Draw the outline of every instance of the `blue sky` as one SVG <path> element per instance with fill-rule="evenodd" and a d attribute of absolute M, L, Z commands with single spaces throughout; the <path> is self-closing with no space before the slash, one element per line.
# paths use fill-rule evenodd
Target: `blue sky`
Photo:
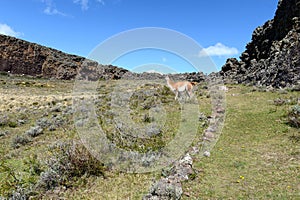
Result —
<path fill-rule="evenodd" d="M 239 57 L 240 53 L 244 51 L 246 43 L 250 42 L 253 30 L 268 20 L 273 18 L 276 10 L 278 0 L 197 0 L 73 0 L 0 0 L 0 33 L 10 35 L 69 53 L 87 57 L 97 46 L 113 36 L 132 29 L 147 27 L 159 27 L 173 30 L 190 38 L 199 44 L 216 65 L 218 71 L 228 57 Z M 139 51 L 133 51 L 123 55 L 112 63 L 128 69 L 135 69 L 141 66 L 166 66 L 177 72 L 198 71 L 179 55 L 157 49 L 143 49 Z M 203 52 L 198 52 L 199 58 Z"/>

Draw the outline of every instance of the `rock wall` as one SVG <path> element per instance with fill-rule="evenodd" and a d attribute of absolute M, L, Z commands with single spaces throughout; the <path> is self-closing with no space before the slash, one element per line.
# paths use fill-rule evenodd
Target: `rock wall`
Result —
<path fill-rule="evenodd" d="M 228 59 L 222 68 L 220 73 L 224 78 L 226 82 L 250 84 L 259 86 L 286 87 L 293 87 L 300 84 L 300 0 L 279 0 L 274 19 L 268 21 L 262 26 L 255 29 L 252 35 L 252 41 L 246 45 L 246 50 L 241 55 L 239 60 L 232 58 Z"/>
<path fill-rule="evenodd" d="M 22 40 L 13 37 L 2 35 L 0 33 L 0 71 L 9 71 L 14 74 L 22 74 L 34 76 L 39 76 L 47 78 L 67 79 L 71 79 L 76 76 L 78 67 L 79 67 L 84 59 L 83 57 L 67 54 L 60 51 Z"/>
<path fill-rule="evenodd" d="M 122 75 L 128 71 L 111 65 L 101 65 L 94 61 L 88 60 L 86 58 L 61 52 L 61 51 L 43 46 L 12 37 L 0 34 L 0 71 L 9 72 L 13 74 L 23 74 L 37 77 L 61 79 L 67 80 L 74 79 L 79 72 L 83 75 L 88 75 L 84 78 L 94 79 L 98 78 L 105 79 L 119 79 Z"/>
<path fill-rule="evenodd" d="M 83 80 L 84 79 L 89 79 L 93 80 L 98 79 L 106 80 L 111 79 L 119 79 L 123 78 L 130 79 L 159 79 L 164 78 L 164 76 L 156 73 L 140 73 L 142 74 L 133 73 L 125 69 L 110 65 L 102 65 L 94 61 L 78 56 L 69 54 L 50 48 L 5 35 L 0 34 L 0 71 L 9 72 L 13 74 L 21 74 L 46 78 L 64 79 L 65 80 L 74 79 L 79 72 Z M 176 80 L 187 80 L 197 82 L 202 82 L 205 78 L 204 73 L 193 73 L 176 74 L 171 76 Z"/>

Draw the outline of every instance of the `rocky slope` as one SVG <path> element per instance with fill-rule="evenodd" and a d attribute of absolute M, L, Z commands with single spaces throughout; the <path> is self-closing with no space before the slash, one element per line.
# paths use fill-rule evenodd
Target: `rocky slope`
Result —
<path fill-rule="evenodd" d="M 95 80 L 99 78 L 103 80 L 124 78 L 129 79 L 161 79 L 165 76 L 155 73 L 145 73 L 139 74 L 133 73 L 125 69 L 110 65 L 102 65 L 94 61 L 78 56 L 65 53 L 55 49 L 50 48 L 5 35 L 0 35 L 0 71 L 15 74 L 22 74 L 37 77 L 61 79 L 67 80 L 74 79 L 79 72 L 80 72 L 82 78 Z M 203 73 L 197 73 L 188 73 L 172 75 L 175 80 L 188 80 L 198 82 L 203 81 L 205 77 Z"/>
<path fill-rule="evenodd" d="M 240 61 L 234 58 L 229 58 L 220 73 L 227 82 L 231 82 L 249 84 L 260 86 L 285 87 L 294 87 L 300 84 L 300 0 L 279 0 L 277 10 L 274 19 L 268 21 L 262 26 L 255 29 L 252 35 L 252 41 L 247 44 L 245 52 L 242 53 L 240 57 Z"/>
<path fill-rule="evenodd" d="M 0 34 L 0 71 L 7 72 L 14 74 L 21 74 L 40 77 L 46 78 L 65 79 L 65 80 L 74 79 L 80 70 L 84 70 L 85 73 L 90 72 L 98 72 L 96 73 L 88 73 L 93 75 L 92 79 L 98 76 L 103 79 L 113 78 L 116 79 L 120 78 L 127 70 L 119 68 L 115 66 L 107 65 L 101 65 L 94 61 L 87 60 L 86 58 L 61 52 L 61 51 L 43 46 L 12 37 Z"/>
<path fill-rule="evenodd" d="M 0 35 L 0 71 L 4 71 L 8 72 L 15 74 L 22 74 L 34 76 L 40 76 L 48 78 L 52 77 L 60 79 L 70 79 L 75 77 L 76 71 L 84 59 L 85 58 L 72 55 L 66 54 L 57 50 L 49 48 L 22 40 L 13 37 L 2 35 Z"/>

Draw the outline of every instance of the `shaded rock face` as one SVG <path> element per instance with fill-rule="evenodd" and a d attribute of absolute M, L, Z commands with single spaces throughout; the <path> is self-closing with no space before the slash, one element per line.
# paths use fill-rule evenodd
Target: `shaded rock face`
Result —
<path fill-rule="evenodd" d="M 119 79 L 122 75 L 128 71 L 111 65 L 101 65 L 94 61 L 78 56 L 69 54 L 50 48 L 5 35 L 0 35 L 0 71 L 9 72 L 13 74 L 21 74 L 46 78 L 51 78 L 69 80 L 75 78 L 78 73 L 79 73 L 87 79 Z"/>
<path fill-rule="evenodd" d="M 240 61 L 234 58 L 231 58 L 227 60 L 220 73 L 227 82 L 242 83 L 260 86 L 285 87 L 292 87 L 300 84 L 300 4 L 300 0 L 280 0 L 275 15 L 274 19 L 268 21 L 262 26 L 255 29 L 252 35 L 252 41 L 246 45 L 246 49 L 240 57 Z"/>
<path fill-rule="evenodd" d="M 67 79 L 71 79 L 76 76 L 78 67 L 79 67 L 84 59 L 83 57 L 67 54 L 57 50 L 49 48 L 12 37 L 3 35 L 0 35 L 0 71 L 9 71 L 14 74 L 22 74 L 34 76 L 41 76 L 47 78 Z"/>
<path fill-rule="evenodd" d="M 50 48 L 5 35 L 0 34 L 0 71 L 9 72 L 13 74 L 22 74 L 37 77 L 61 79 L 67 80 L 74 79 L 79 74 L 78 78 L 82 79 L 93 80 L 102 79 L 100 80 L 121 79 L 121 78 L 135 80 L 145 79 L 149 80 L 162 79 L 166 76 L 156 73 L 140 73 L 142 74 L 133 73 L 125 69 L 110 65 L 102 65 L 97 62 L 78 56 L 69 54 Z M 176 80 L 186 80 L 194 82 L 199 82 L 204 81 L 205 77 L 203 73 L 197 72 L 191 73 L 175 74 L 171 76 Z"/>

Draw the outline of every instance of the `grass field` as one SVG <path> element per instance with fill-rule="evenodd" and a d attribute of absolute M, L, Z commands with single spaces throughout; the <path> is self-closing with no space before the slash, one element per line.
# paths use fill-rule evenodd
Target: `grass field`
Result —
<path fill-rule="evenodd" d="M 24 77 L 9 77 L 1 74 L 0 82 L 0 197 L 7 198 L 12 197 L 16 198 L 24 196 L 34 199 L 140 199 L 146 194 L 153 183 L 161 177 L 161 171 L 134 174 L 116 171 L 104 165 L 89 154 L 81 143 L 73 122 L 72 97 L 74 82 L 70 81 L 59 81 L 39 79 L 32 79 Z M 300 199 L 300 132 L 298 127 L 288 125 L 288 113 L 294 105 L 299 105 L 300 92 L 282 91 L 266 92 L 240 85 L 228 85 L 229 90 L 226 94 L 226 118 L 222 133 L 209 158 L 199 154 L 193 156 L 194 162 L 193 167 L 197 172 L 194 178 L 183 183 L 183 194 L 182 199 Z M 127 127 L 121 127 L 118 133 L 109 122 L 116 115 L 111 111 L 110 87 L 119 83 L 100 81 L 97 91 L 101 94 L 95 100 L 97 110 L 96 114 L 108 137 L 121 148 L 132 149 L 142 152 L 152 148 L 156 150 L 161 148 L 168 142 L 174 138 L 174 132 L 181 121 L 187 119 L 178 119 L 181 107 L 174 99 L 174 95 L 162 84 L 146 85 L 136 90 L 131 97 L 127 109 L 131 109 L 130 116 L 133 121 L 151 128 L 147 133 L 152 136 L 146 140 L 127 138 L 120 133 L 128 131 Z M 167 118 L 164 126 L 150 127 L 152 121 L 160 119 L 158 115 L 148 116 L 149 112 L 158 100 L 165 109 Z M 210 116 L 211 105 L 208 92 L 199 85 L 197 96 L 200 111 Z M 204 127 L 199 127 L 194 143 L 201 139 Z M 285 101 L 279 104 L 275 102 L 279 99 Z"/>

